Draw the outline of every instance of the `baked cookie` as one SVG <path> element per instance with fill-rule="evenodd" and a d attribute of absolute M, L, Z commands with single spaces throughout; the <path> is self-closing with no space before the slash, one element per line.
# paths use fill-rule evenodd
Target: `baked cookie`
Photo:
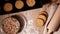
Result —
<path fill-rule="evenodd" d="M 33 7 L 35 5 L 36 1 L 34 0 L 26 0 L 26 2 L 29 7 Z"/>
<path fill-rule="evenodd" d="M 44 24 L 45 23 L 48 17 L 48 13 L 45 11 L 41 11 L 43 12 L 40 12 L 37 18 L 43 19 L 44 20 Z"/>
<path fill-rule="evenodd" d="M 40 27 L 44 25 L 44 21 L 41 19 L 37 18 L 34 23 L 34 24 L 36 27 Z"/>
<path fill-rule="evenodd" d="M 44 22 L 46 22 L 47 18 L 45 15 L 40 15 L 37 17 L 44 20 Z"/>
<path fill-rule="evenodd" d="M 19 0 L 15 2 L 15 6 L 17 9 L 21 9 L 25 6 L 24 5 L 23 1 Z"/>
<path fill-rule="evenodd" d="M 47 18 L 48 14 L 46 11 L 42 11 L 38 14 L 41 15 L 45 15 Z"/>
<path fill-rule="evenodd" d="M 48 12 L 42 12 L 44 11 L 40 12 L 36 18 L 34 24 L 36 25 L 34 26 L 40 27 L 44 26 L 45 23 L 47 19 L 48 14 L 46 13 Z"/>
<path fill-rule="evenodd" d="M 13 7 L 11 3 L 8 3 L 4 4 L 4 9 L 3 7 L 4 11 L 9 12 L 13 9 Z"/>

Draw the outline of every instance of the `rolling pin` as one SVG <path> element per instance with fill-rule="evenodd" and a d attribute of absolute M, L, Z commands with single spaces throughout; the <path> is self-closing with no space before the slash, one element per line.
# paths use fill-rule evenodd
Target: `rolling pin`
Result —
<path fill-rule="evenodd" d="M 60 17 L 59 10 L 60 12 L 59 8 L 60 10 L 60 5 L 59 5 L 56 11 L 49 24 L 47 27 L 48 32 L 46 33 L 48 34 L 52 34 L 50 33 L 55 32 L 58 28 L 60 24 L 59 20 L 60 22 Z"/>

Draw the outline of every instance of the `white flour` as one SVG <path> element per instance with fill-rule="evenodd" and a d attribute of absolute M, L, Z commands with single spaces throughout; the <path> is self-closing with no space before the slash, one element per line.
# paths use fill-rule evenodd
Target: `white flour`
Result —
<path fill-rule="evenodd" d="M 29 20 L 27 26 L 27 28 L 22 32 L 20 33 L 23 34 L 39 34 L 38 30 L 33 26 L 33 20 Z"/>

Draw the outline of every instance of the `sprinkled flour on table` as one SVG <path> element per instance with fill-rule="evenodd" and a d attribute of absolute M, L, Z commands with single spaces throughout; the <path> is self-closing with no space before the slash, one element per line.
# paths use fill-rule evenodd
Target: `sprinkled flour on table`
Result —
<path fill-rule="evenodd" d="M 33 20 L 29 20 L 27 24 L 27 25 L 26 29 L 22 32 L 20 33 L 23 34 L 39 34 L 38 30 L 34 27 L 33 22 Z"/>

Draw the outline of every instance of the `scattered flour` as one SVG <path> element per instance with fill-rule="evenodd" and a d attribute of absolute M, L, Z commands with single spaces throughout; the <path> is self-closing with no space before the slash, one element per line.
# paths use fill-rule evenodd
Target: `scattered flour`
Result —
<path fill-rule="evenodd" d="M 33 22 L 33 20 L 29 20 L 27 24 L 27 25 L 26 29 L 22 32 L 20 33 L 23 34 L 39 34 L 38 30 L 34 27 Z"/>

